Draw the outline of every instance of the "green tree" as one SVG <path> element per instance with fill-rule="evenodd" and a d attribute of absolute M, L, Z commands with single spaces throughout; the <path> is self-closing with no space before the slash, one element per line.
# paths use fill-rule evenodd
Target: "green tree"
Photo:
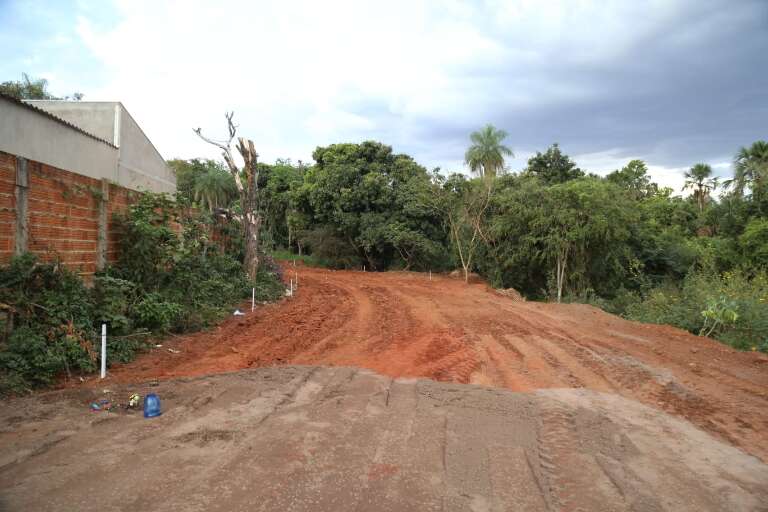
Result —
<path fill-rule="evenodd" d="M 463 174 L 453 174 L 447 178 L 436 173 L 433 177 L 433 203 L 435 210 L 439 212 L 443 219 L 449 234 L 451 242 L 464 274 L 465 282 L 469 281 L 469 274 L 475 264 L 475 258 L 485 238 L 483 230 L 486 212 L 489 207 L 492 198 L 493 184 L 492 180 L 467 180 Z"/>
<path fill-rule="evenodd" d="M 619 275 L 626 266 L 624 262 L 629 259 L 629 239 L 631 234 L 629 228 L 636 220 L 635 208 L 618 194 L 616 188 L 599 179 L 585 178 L 564 183 L 551 187 L 547 193 L 543 217 L 533 220 L 531 233 L 540 248 L 539 256 L 552 265 L 557 302 L 562 301 L 563 291 L 570 282 L 574 293 L 583 292 L 597 282 L 592 279 L 598 269 L 605 275 Z"/>
<path fill-rule="evenodd" d="M 472 172 L 477 174 L 482 177 L 494 178 L 504 168 L 504 156 L 514 156 L 512 150 L 503 144 L 503 140 L 508 136 L 506 131 L 495 128 L 492 124 L 487 124 L 486 126 L 470 135 L 470 139 L 472 143 L 465 153 L 465 162 L 469 167 Z"/>
<path fill-rule="evenodd" d="M 768 185 L 768 142 L 760 140 L 753 143 L 749 148 L 745 147 L 740 148 L 734 160 L 734 174 L 733 178 L 725 183 L 726 187 L 733 186 L 737 196 L 743 196 L 746 188 L 750 188 L 754 199 L 761 202 L 764 198 L 766 189 Z"/>
<path fill-rule="evenodd" d="M 176 198 L 180 203 L 207 209 L 212 212 L 216 208 L 231 208 L 238 194 L 234 179 L 223 164 L 214 160 L 194 158 L 189 160 L 173 159 L 167 162 L 176 175 L 177 193 Z"/>
<path fill-rule="evenodd" d="M 689 188 L 693 190 L 693 195 L 698 205 L 700 213 L 703 211 L 705 202 L 709 197 L 711 192 L 716 189 L 718 185 L 717 178 L 712 176 L 712 168 L 707 164 L 699 163 L 694 165 L 691 169 L 684 174 L 685 180 L 683 191 Z"/>
<path fill-rule="evenodd" d="M 752 219 L 745 228 L 744 232 L 739 238 L 739 243 L 741 247 L 746 261 L 754 268 L 768 268 L 768 219 Z"/>
<path fill-rule="evenodd" d="M 637 200 L 652 196 L 657 193 L 659 189 L 657 184 L 651 181 L 646 164 L 641 160 L 631 160 L 624 168 L 614 171 L 606 176 L 607 180 L 612 183 L 627 191 L 630 197 Z"/>
<path fill-rule="evenodd" d="M 633 228 L 640 220 L 637 202 L 632 200 L 615 185 L 605 180 L 593 177 L 583 178 L 548 187 L 530 173 L 517 176 L 506 176 L 498 181 L 481 231 L 485 245 L 479 255 L 478 268 L 496 284 L 506 287 L 512 286 L 529 296 L 552 296 L 560 301 L 567 294 L 578 297 L 597 294 L 604 297 L 611 297 L 630 279 L 629 272 L 638 263 L 632 253 Z"/>
<path fill-rule="evenodd" d="M 204 173 L 198 176 L 194 185 L 194 197 L 198 204 L 207 205 L 209 212 L 213 213 L 216 208 L 229 208 L 234 200 L 237 196 L 238 192 L 232 175 L 217 165 L 209 169 Z"/>
<path fill-rule="evenodd" d="M 430 178 L 426 170 L 407 155 L 393 155 L 391 147 L 377 142 L 369 141 L 359 144 L 338 144 L 317 148 L 313 154 L 316 164 L 305 173 L 304 182 L 295 195 L 296 208 L 310 219 L 310 229 L 304 238 L 313 253 L 321 252 L 340 266 L 363 264 L 373 270 L 387 269 L 400 262 L 407 267 L 428 265 L 433 246 L 429 241 L 441 241 L 443 236 L 439 217 L 424 203 L 430 188 Z M 439 255 L 433 263 L 438 265 Z"/>
<path fill-rule="evenodd" d="M 537 152 L 534 156 L 529 159 L 526 172 L 539 177 L 545 184 L 552 185 L 565 182 L 571 180 L 584 176 L 584 172 L 577 167 L 576 163 L 572 161 L 568 155 L 562 153 L 557 143 L 554 143 L 545 153 Z"/>
<path fill-rule="evenodd" d="M 83 98 L 83 93 L 75 92 L 72 96 L 57 97 L 47 91 L 48 81 L 42 78 L 38 79 L 32 79 L 26 73 L 22 73 L 22 79 L 19 81 L 8 81 L 0 83 L 0 93 L 6 94 L 14 97 L 20 100 L 32 99 L 33 100 L 67 100 L 72 99 L 78 101 Z"/>
<path fill-rule="evenodd" d="M 304 219 L 297 210 L 296 203 L 296 195 L 303 182 L 303 178 L 307 168 L 300 160 L 297 166 L 289 160 L 278 159 L 274 165 L 268 165 L 262 164 L 263 169 L 260 174 L 264 180 L 264 227 L 272 244 L 290 248 L 297 242 L 296 233 L 304 228 Z"/>

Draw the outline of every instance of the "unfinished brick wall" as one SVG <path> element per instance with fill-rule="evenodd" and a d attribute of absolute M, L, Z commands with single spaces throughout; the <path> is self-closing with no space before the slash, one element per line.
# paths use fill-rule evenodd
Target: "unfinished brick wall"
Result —
<path fill-rule="evenodd" d="M 100 249 L 104 251 L 105 260 L 109 262 L 115 261 L 117 257 L 116 247 L 120 237 L 112 219 L 115 212 L 125 210 L 138 193 L 115 185 L 36 162 L 27 160 L 26 167 L 28 186 L 25 191 L 27 204 L 26 241 L 28 252 L 35 254 L 43 261 L 59 261 L 89 279 L 100 264 Z M 7 263 L 15 253 L 25 252 L 19 246 L 19 224 L 17 203 L 23 183 L 17 185 L 17 160 L 15 156 L 0 151 L 0 263 Z M 100 222 L 105 240 L 100 244 Z"/>
<path fill-rule="evenodd" d="M 15 163 L 15 158 L 5 153 L 0 152 L 0 262 L 5 263 L 12 257 L 15 245 L 15 225 L 16 221 L 15 208 L 15 196 L 14 198 L 16 176 Z"/>

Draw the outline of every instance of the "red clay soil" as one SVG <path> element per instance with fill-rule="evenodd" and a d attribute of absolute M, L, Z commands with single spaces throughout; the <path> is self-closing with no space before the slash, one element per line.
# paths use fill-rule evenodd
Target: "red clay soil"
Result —
<path fill-rule="evenodd" d="M 128 383 L 232 371 L 251 367 L 295 364 L 364 367 L 392 377 L 424 377 L 440 381 L 477 384 L 526 391 L 543 388 L 584 388 L 622 395 L 685 418 L 709 432 L 768 462 L 768 358 L 764 354 L 739 352 L 710 339 L 698 337 L 672 327 L 630 322 L 587 305 L 561 305 L 518 301 L 495 292 L 482 283 L 467 284 L 457 279 L 413 273 L 364 273 L 289 266 L 285 274 L 297 272 L 300 285 L 295 297 L 251 311 L 249 303 L 245 317 L 232 317 L 214 330 L 166 340 L 161 348 L 144 355 L 132 363 L 110 369 L 112 382 Z"/>

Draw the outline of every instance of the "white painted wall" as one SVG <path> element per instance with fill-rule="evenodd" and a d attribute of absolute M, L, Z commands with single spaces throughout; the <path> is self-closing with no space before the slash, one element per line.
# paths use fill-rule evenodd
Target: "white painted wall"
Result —
<path fill-rule="evenodd" d="M 75 130 L 43 114 L 4 98 L 0 97 L 0 151 L 23 157 L 93 178 L 100 179 L 105 178 L 117 183 L 118 149 Z"/>
<path fill-rule="evenodd" d="M 82 102 L 37 100 L 27 102 L 75 125 L 87 132 L 108 141 L 117 146 L 117 160 L 113 182 L 131 190 L 161 192 L 174 194 L 176 190 L 176 181 L 175 176 L 161 155 L 121 103 L 117 102 Z"/>

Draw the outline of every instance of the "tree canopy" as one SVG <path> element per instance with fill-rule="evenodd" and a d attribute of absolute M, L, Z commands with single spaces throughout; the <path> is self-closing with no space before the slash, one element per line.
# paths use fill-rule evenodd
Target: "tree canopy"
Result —
<path fill-rule="evenodd" d="M 70 96 L 58 97 L 48 92 L 48 81 L 43 78 L 34 79 L 29 77 L 30 76 L 23 72 L 21 81 L 7 81 L 0 83 L 0 92 L 11 96 L 21 100 L 29 99 L 34 100 L 74 100 L 78 101 L 82 99 L 84 95 L 82 93 L 76 92 Z"/>
<path fill-rule="evenodd" d="M 439 242 L 442 238 L 440 221 L 425 203 L 424 199 L 429 192 L 430 178 L 425 168 L 419 165 L 410 156 L 393 154 L 391 147 L 375 142 L 368 141 L 360 144 L 338 144 L 317 148 L 313 154 L 316 164 L 306 172 L 304 182 L 296 194 L 296 208 L 309 219 L 310 228 L 302 235 L 306 244 L 326 257 L 338 257 L 341 264 L 353 266 L 366 265 L 370 269 L 386 269 L 398 261 L 405 268 L 416 266 L 424 269 L 430 259 L 440 259 Z"/>
<path fill-rule="evenodd" d="M 480 130 L 473 132 L 470 137 L 472 143 L 465 153 L 465 162 L 473 173 L 475 173 L 482 177 L 486 177 L 493 178 L 504 169 L 505 156 L 514 156 L 512 150 L 503 144 L 503 141 L 508 135 L 506 131 L 495 128 L 492 124 L 488 124 Z"/>
<path fill-rule="evenodd" d="M 562 153 L 558 144 L 554 143 L 545 153 L 537 152 L 534 156 L 529 159 L 526 172 L 538 177 L 545 183 L 550 185 L 561 183 L 584 176 L 584 173 L 566 154 Z"/>

